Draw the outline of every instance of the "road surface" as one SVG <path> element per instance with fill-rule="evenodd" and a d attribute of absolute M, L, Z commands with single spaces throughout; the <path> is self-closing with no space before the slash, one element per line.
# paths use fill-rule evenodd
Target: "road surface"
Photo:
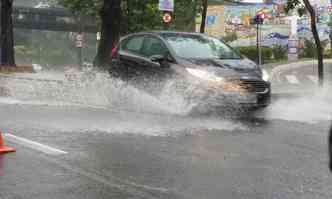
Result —
<path fill-rule="evenodd" d="M 115 111 L 92 108 L 65 106 L 59 107 L 53 106 L 6 103 L 4 99 L 0 105 L 0 125 L 8 145 L 16 147 L 18 152 L 0 156 L 0 199 L 77 198 L 243 198 L 249 199 L 266 198 L 332 198 L 332 181 L 328 171 L 327 140 L 330 112 L 323 100 L 311 108 L 306 105 L 313 100 L 299 99 L 279 99 L 268 110 L 246 119 L 224 119 L 216 117 L 185 117 Z"/>
<path fill-rule="evenodd" d="M 175 107 L 158 103 L 150 98 L 131 89 L 123 93 L 117 88 L 110 87 L 112 82 L 99 81 L 90 83 L 88 87 L 70 87 L 62 86 L 58 79 L 45 83 L 41 80 L 34 80 L 32 84 L 26 77 L 16 77 L 21 79 L 5 82 L 13 97 L 0 97 L 0 126 L 7 145 L 17 148 L 17 152 L 0 156 L 0 199 L 29 199 L 60 198 L 64 199 L 79 198 L 131 198 L 216 199 L 224 198 L 247 199 L 286 199 L 298 198 L 307 199 L 321 199 L 332 198 L 332 182 L 328 169 L 327 136 L 332 114 L 330 90 L 314 88 L 304 95 L 275 95 L 271 107 L 246 117 L 227 117 L 223 115 L 197 116 L 193 117 L 168 114 L 155 109 L 160 108 L 173 112 L 182 108 L 181 101 L 173 97 Z M 113 99 L 121 99 L 130 98 L 125 107 Z M 283 77 L 298 73 L 292 70 L 280 73 Z M 142 108 L 132 110 L 133 106 Z M 111 107 L 104 105 L 111 102 Z M 287 77 L 295 82 L 295 78 Z"/>

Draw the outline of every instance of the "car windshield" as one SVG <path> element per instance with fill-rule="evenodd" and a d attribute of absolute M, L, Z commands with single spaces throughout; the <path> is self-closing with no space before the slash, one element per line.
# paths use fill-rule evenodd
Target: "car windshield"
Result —
<path fill-rule="evenodd" d="M 228 46 L 220 40 L 215 38 L 202 35 L 184 34 L 164 34 L 163 36 L 173 49 L 177 56 L 184 58 L 205 59 L 241 59 L 241 56 Z"/>

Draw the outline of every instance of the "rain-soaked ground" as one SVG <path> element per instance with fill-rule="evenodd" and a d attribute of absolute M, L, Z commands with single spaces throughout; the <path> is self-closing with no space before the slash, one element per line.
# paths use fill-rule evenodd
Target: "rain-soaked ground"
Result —
<path fill-rule="evenodd" d="M 173 198 L 309 198 L 332 198 L 332 184 L 327 167 L 327 133 L 332 109 L 329 105 L 328 92 L 324 90 L 316 91 L 310 96 L 291 98 L 284 96 L 274 100 L 272 105 L 266 109 L 244 117 L 225 117 L 226 113 L 220 114 L 188 116 L 184 114 L 191 106 L 179 96 L 166 92 L 163 98 L 156 99 L 131 87 L 103 77 L 86 86 L 81 82 L 61 85 L 57 82 L 44 83 L 37 81 L 28 84 L 23 79 L 6 81 L 7 86 L 14 95 L 0 98 L 0 125 L 8 145 L 18 148 L 17 153 L 0 156 L 0 198 Z M 49 146 L 65 153 L 49 153 L 48 149 L 37 144 Z"/>

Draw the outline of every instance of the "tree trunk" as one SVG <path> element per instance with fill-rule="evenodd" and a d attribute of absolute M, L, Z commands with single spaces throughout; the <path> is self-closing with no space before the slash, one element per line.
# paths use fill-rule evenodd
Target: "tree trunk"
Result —
<path fill-rule="evenodd" d="M 2 65 L 11 66 L 15 66 L 14 48 L 13 27 L 12 14 L 13 4 L 13 0 L 1 0 L 1 17 L 0 48 L 0 64 Z"/>
<path fill-rule="evenodd" d="M 101 39 L 99 43 L 98 51 L 94 61 L 94 66 L 105 68 L 109 64 L 112 50 L 115 46 L 118 41 L 120 36 L 121 16 L 121 0 L 104 0 L 104 3 L 102 8 L 100 11 L 100 15 L 102 23 L 101 26 Z"/>
<path fill-rule="evenodd" d="M 310 3 L 309 0 L 303 0 L 304 3 L 307 10 L 309 11 L 311 19 L 311 27 L 312 31 L 316 46 L 317 51 L 318 65 L 318 71 L 319 85 L 322 86 L 324 81 L 324 77 L 323 70 L 324 69 L 323 62 L 323 53 L 321 44 L 317 29 L 316 24 L 316 14 L 314 9 Z"/>
<path fill-rule="evenodd" d="M 202 3 L 203 8 L 202 15 L 202 19 L 200 29 L 200 33 L 204 33 L 205 31 L 206 20 L 207 12 L 208 4 L 208 0 L 202 0 L 203 2 L 202 1 L 203 5 Z"/>
<path fill-rule="evenodd" d="M 187 31 L 188 30 L 190 32 L 195 32 L 196 30 L 196 21 L 197 11 L 198 13 L 197 5 L 199 0 L 194 0 L 193 3 L 194 4 L 193 7 L 192 15 L 190 16 L 191 20 L 189 24 L 188 25 Z"/>

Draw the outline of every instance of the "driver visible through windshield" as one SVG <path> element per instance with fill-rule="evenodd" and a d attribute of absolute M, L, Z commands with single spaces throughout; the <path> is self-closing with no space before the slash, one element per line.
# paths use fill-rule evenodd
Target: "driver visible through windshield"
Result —
<path fill-rule="evenodd" d="M 238 54 L 231 48 L 218 39 L 212 37 L 197 35 L 191 34 L 193 35 L 175 34 L 163 34 L 164 39 L 168 42 L 175 52 L 177 56 L 187 59 L 241 59 L 241 56 Z"/>

